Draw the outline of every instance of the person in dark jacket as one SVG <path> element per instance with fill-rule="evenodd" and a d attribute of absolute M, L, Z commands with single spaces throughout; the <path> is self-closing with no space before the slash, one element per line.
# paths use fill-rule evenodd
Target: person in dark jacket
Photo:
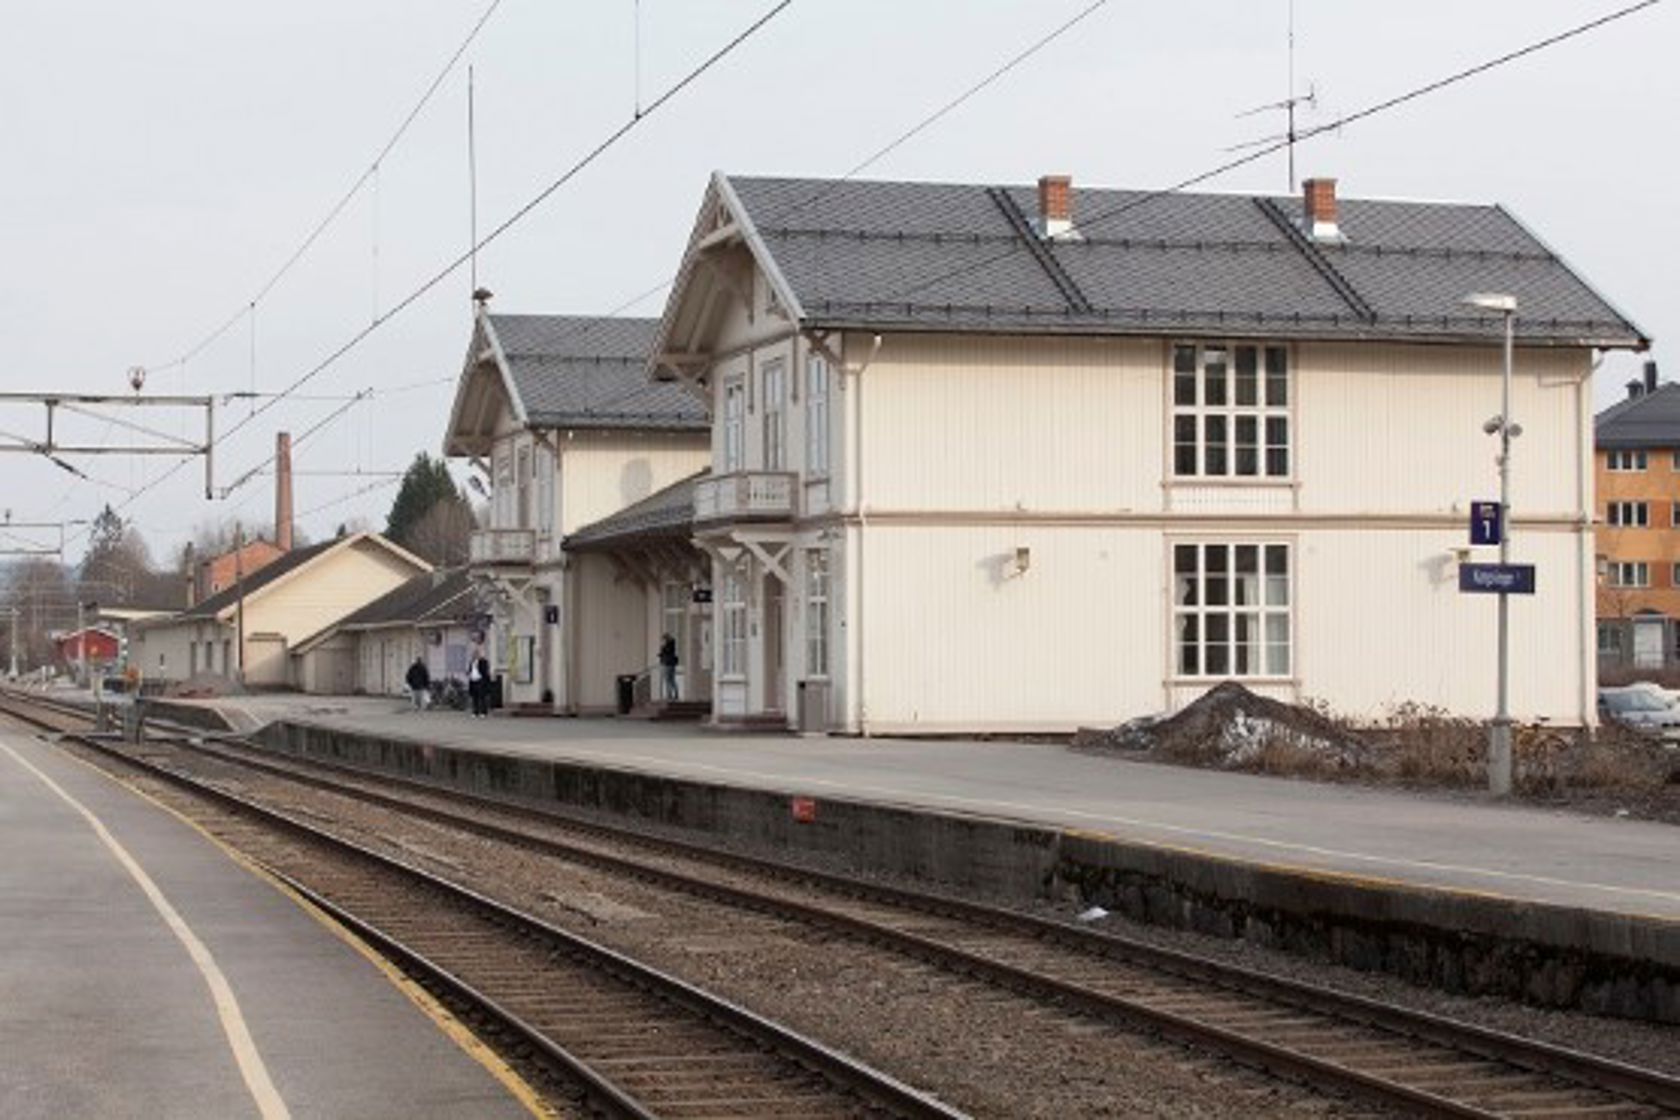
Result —
<path fill-rule="evenodd" d="M 488 717 L 490 694 L 490 663 L 480 650 L 473 658 L 469 672 L 469 693 L 471 697 L 474 718 Z"/>
<path fill-rule="evenodd" d="M 665 700 L 674 701 L 678 699 L 677 670 L 680 660 L 678 655 L 676 641 L 672 635 L 666 632 L 663 636 L 658 653 L 658 660 L 662 671 L 663 691 Z"/>
<path fill-rule="evenodd" d="M 405 680 L 410 692 L 414 709 L 422 711 L 429 707 L 430 693 L 430 674 L 423 658 L 417 657 L 407 671 Z"/>

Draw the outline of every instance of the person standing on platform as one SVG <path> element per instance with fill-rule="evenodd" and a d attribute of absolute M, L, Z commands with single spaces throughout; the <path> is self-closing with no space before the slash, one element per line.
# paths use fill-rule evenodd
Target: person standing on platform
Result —
<path fill-rule="evenodd" d="M 424 712 L 429 706 L 430 674 L 423 658 L 417 656 L 409 668 L 405 678 L 415 710 Z"/>
<path fill-rule="evenodd" d="M 469 671 L 469 692 L 472 702 L 473 717 L 484 718 L 488 716 L 490 694 L 490 665 L 482 650 L 476 650 Z"/>
<path fill-rule="evenodd" d="M 680 660 L 678 655 L 676 642 L 672 634 L 666 633 L 662 637 L 658 653 L 658 660 L 661 667 L 664 699 L 675 702 L 678 698 L 677 669 Z"/>

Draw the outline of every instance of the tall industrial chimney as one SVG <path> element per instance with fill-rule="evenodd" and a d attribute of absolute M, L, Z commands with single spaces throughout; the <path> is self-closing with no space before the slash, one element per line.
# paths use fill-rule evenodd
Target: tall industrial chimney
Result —
<path fill-rule="evenodd" d="M 291 457 L 291 438 L 289 432 L 279 432 L 277 436 L 275 459 L 275 477 L 276 481 L 274 526 L 275 544 L 281 552 L 288 552 L 292 549 L 293 533 L 293 481 Z"/>

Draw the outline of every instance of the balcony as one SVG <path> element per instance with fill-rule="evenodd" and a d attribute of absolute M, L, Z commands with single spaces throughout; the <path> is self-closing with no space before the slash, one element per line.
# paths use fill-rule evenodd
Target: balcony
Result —
<path fill-rule="evenodd" d="M 473 531 L 469 540 L 469 566 L 475 568 L 504 567 L 530 567 L 537 559 L 537 532 L 530 529 L 482 529 Z"/>
<path fill-rule="evenodd" d="M 694 500 L 696 524 L 711 522 L 790 521 L 795 515 L 796 475 L 785 472 L 742 471 L 704 479 L 696 485 Z"/>

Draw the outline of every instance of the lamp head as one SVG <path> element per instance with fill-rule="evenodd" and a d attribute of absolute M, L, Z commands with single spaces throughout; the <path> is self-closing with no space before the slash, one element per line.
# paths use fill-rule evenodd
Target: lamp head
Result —
<path fill-rule="evenodd" d="M 1480 292 L 1467 295 L 1463 301 L 1465 305 L 1488 311 L 1513 314 L 1517 311 L 1517 298 L 1512 294 Z"/>

